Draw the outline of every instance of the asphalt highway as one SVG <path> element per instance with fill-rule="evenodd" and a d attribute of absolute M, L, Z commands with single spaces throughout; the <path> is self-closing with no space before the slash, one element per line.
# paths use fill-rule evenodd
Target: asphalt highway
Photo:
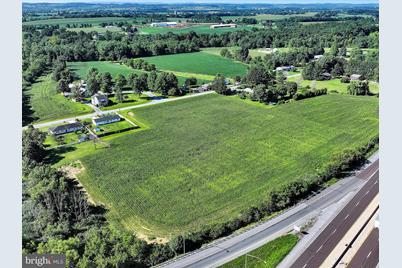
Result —
<path fill-rule="evenodd" d="M 364 171 L 356 176 L 362 179 L 367 180 L 367 182 L 352 199 L 339 213 L 331 222 L 318 236 L 292 265 L 291 268 L 315 268 L 320 266 L 340 241 L 342 238 L 355 222 L 379 192 L 379 187 L 378 180 L 379 182 L 378 160 Z"/>
<path fill-rule="evenodd" d="M 373 170 L 379 170 L 371 165 L 378 165 L 378 160 L 366 168 L 372 170 L 365 175 L 363 171 L 359 173 L 359 177 L 352 177 L 346 178 L 336 185 L 325 190 L 319 194 L 284 213 L 278 217 L 258 225 L 251 229 L 243 233 L 219 240 L 196 251 L 161 264 L 157 267 L 168 267 L 172 268 L 191 267 L 217 267 L 260 246 L 276 237 L 292 229 L 293 225 L 299 221 L 339 201 L 349 193 L 355 191 L 363 186 L 364 190 L 363 197 L 368 190 L 370 196 L 374 193 L 376 188 L 378 193 L 378 171 L 375 179 L 369 179 L 367 182 L 368 177 L 373 174 Z M 301 259 L 302 265 L 292 267 L 302 268 L 305 263 L 309 261 L 312 254 L 308 254 Z M 362 199 L 361 193 L 359 196 L 362 203 L 358 208 L 364 207 L 365 198 Z M 304 266 L 308 268 L 314 266 Z M 315 258 L 312 263 L 316 262 Z"/>
<path fill-rule="evenodd" d="M 347 267 L 350 268 L 373 268 L 377 267 L 379 260 L 379 228 L 374 228 L 364 242 L 360 247 L 350 262 Z"/>

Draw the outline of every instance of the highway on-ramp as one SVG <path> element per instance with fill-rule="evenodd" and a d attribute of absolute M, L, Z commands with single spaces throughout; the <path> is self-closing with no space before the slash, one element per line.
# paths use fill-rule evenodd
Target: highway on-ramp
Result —
<path fill-rule="evenodd" d="M 378 164 L 378 160 L 370 165 L 363 168 L 359 175 L 346 178 L 323 191 L 319 194 L 292 208 L 280 215 L 272 219 L 262 223 L 240 234 L 230 236 L 205 246 L 200 249 L 180 257 L 158 265 L 158 267 L 180 268 L 183 267 L 217 267 L 260 246 L 292 229 L 293 225 L 308 217 L 337 202 L 350 193 L 359 190 L 367 181 L 367 177 L 371 176 L 379 169 L 372 166 Z"/>

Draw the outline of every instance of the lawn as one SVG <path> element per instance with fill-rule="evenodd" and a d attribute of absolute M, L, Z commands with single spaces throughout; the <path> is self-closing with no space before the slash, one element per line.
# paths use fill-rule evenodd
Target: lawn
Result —
<path fill-rule="evenodd" d="M 31 88 L 27 93 L 30 97 L 30 103 L 34 112 L 33 116 L 37 121 L 46 121 L 58 119 L 71 117 L 92 112 L 92 110 L 89 106 L 79 103 L 74 102 L 66 98 L 57 92 L 57 83 L 51 79 L 51 75 L 47 75 L 42 77 L 38 79 L 38 82 L 34 83 Z"/>
<path fill-rule="evenodd" d="M 372 138 L 378 136 L 378 98 L 332 94 L 281 105 L 271 108 L 261 105 L 252 105 L 237 98 L 211 94 L 122 112 L 126 116 L 142 127 L 133 133 L 108 140 L 110 148 L 98 150 L 84 144 L 77 146 L 75 150 L 62 155 L 63 159 L 57 166 L 80 159 L 87 170 L 78 177 L 93 199 L 106 205 L 109 210 L 108 217 L 112 222 L 143 235 L 165 237 L 196 229 L 207 224 L 224 222 L 238 216 L 240 211 L 263 202 L 268 192 L 294 180 L 315 177 L 316 170 L 329 161 L 335 153 L 366 144 Z"/>
<path fill-rule="evenodd" d="M 97 126 L 91 125 L 92 130 L 94 130 L 98 136 L 103 136 L 115 133 L 116 132 L 124 131 L 135 128 L 136 127 L 127 121 L 123 119 L 121 121 L 103 125 Z M 100 129 L 96 131 L 95 130 L 95 129 Z"/>
<path fill-rule="evenodd" d="M 211 30 L 210 25 L 190 25 L 192 26 L 187 26 L 182 28 L 178 28 L 156 27 L 145 27 L 139 28 L 139 32 L 143 34 L 164 34 L 170 32 L 178 34 L 181 33 L 186 33 L 192 31 L 193 31 L 199 34 L 214 34 L 212 33 L 220 34 L 228 32 L 230 32 L 242 30 L 250 30 L 254 27 L 258 27 L 260 26 L 242 25 L 237 26 L 239 27 L 233 28 L 222 28 L 212 29 Z"/>
<path fill-rule="evenodd" d="M 271 241 L 264 245 L 248 253 L 247 260 L 247 267 L 254 268 L 275 268 L 281 262 L 297 243 L 299 239 L 296 235 L 288 234 Z M 222 268 L 240 268 L 245 267 L 246 260 L 246 256 L 243 255 L 219 267 Z"/>
<path fill-rule="evenodd" d="M 109 110 L 122 108 L 135 105 L 143 104 L 148 102 L 151 100 L 147 95 L 143 94 L 140 97 L 136 94 L 123 94 L 124 98 L 124 100 L 122 103 L 118 103 L 115 97 L 116 96 L 113 96 L 109 97 L 109 105 L 105 107 L 99 108 L 102 110 Z"/>
<path fill-rule="evenodd" d="M 158 69 L 163 70 L 195 74 L 202 74 L 211 76 L 215 76 L 218 72 L 228 77 L 233 77 L 237 75 L 243 76 L 247 70 L 247 65 L 233 60 L 227 59 L 217 55 L 201 51 L 202 52 L 176 54 L 170 55 L 148 57 L 142 58 L 145 60 L 156 65 Z"/>
<path fill-rule="evenodd" d="M 343 94 L 347 94 L 347 88 L 349 84 L 347 83 L 343 83 L 338 79 L 330 79 L 332 80 L 317 81 L 315 82 L 316 86 L 316 88 L 320 89 L 322 88 L 326 88 L 329 90 L 327 91 L 335 90 Z M 303 80 L 302 76 L 298 76 L 288 77 L 288 81 L 300 82 L 301 86 L 312 86 L 313 82 L 314 81 L 308 80 Z M 378 83 L 377 83 L 370 81 L 369 84 L 370 91 L 373 93 L 379 93 L 379 88 Z"/>
<path fill-rule="evenodd" d="M 71 71 L 73 71 L 80 79 L 85 79 L 88 72 L 90 68 L 97 68 L 100 73 L 109 72 L 114 79 L 118 74 L 123 74 L 127 78 L 131 73 L 135 73 L 138 75 L 145 72 L 145 71 L 134 69 L 127 66 L 126 65 L 108 61 L 89 61 L 85 62 L 69 62 L 67 65 Z M 179 85 L 183 85 L 186 79 L 189 77 L 195 76 L 196 74 L 181 73 L 175 72 L 178 79 Z M 214 78 L 209 77 L 201 76 L 197 76 L 198 84 L 206 83 Z M 154 57 L 150 57 L 146 59 L 150 59 Z"/>

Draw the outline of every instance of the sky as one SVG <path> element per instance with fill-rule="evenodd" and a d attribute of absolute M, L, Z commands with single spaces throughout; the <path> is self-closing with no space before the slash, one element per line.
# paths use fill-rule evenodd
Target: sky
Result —
<path fill-rule="evenodd" d="M 116 3 L 120 2 L 131 3 L 153 3 L 157 2 L 162 3 L 233 3 L 268 3 L 273 4 L 278 3 L 276 4 L 296 3 L 300 4 L 317 3 L 348 3 L 352 4 L 373 3 L 378 3 L 378 0 L 147 0 L 120 0 L 116 1 L 108 0 L 22 0 L 22 2 L 29 3 L 37 3 L 41 2 L 56 3 L 76 2 L 95 3 L 109 3 L 113 2 Z"/>

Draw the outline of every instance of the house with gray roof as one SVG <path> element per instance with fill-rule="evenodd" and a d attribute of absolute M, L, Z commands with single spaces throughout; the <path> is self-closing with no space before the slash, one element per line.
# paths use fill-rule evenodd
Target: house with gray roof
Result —
<path fill-rule="evenodd" d="M 50 128 L 47 130 L 53 135 L 59 135 L 74 132 L 83 129 L 83 124 L 79 122 L 73 122 L 75 123 L 71 123 L 58 126 Z"/>
<path fill-rule="evenodd" d="M 115 114 L 110 114 L 112 115 L 107 115 L 99 117 L 94 117 L 92 120 L 93 124 L 97 126 L 102 125 L 108 124 L 120 121 L 121 119 L 119 115 Z"/>

